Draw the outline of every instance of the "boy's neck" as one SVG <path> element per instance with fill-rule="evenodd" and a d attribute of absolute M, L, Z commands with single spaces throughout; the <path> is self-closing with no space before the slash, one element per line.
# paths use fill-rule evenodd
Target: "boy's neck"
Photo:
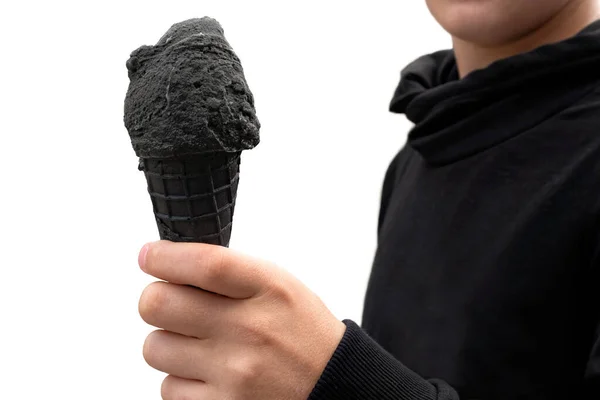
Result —
<path fill-rule="evenodd" d="M 537 29 L 514 41 L 498 46 L 488 47 L 482 46 L 453 37 L 453 46 L 456 57 L 459 73 L 461 78 L 475 70 L 484 68 L 496 61 L 529 51 L 545 44 L 559 42 L 575 35 L 599 17 L 598 3 L 594 1 L 582 1 L 572 3 L 564 8 L 556 15 Z"/>

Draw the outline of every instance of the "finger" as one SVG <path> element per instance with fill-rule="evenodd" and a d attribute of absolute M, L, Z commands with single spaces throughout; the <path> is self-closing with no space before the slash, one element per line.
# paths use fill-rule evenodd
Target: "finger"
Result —
<path fill-rule="evenodd" d="M 146 255 L 140 258 L 140 266 L 145 272 L 158 278 L 174 283 L 190 285 L 225 296 L 238 299 L 249 298 L 267 291 L 274 271 L 268 263 L 235 252 L 227 248 L 220 246 L 196 243 L 175 243 L 168 241 L 158 241 L 145 246 L 142 252 Z"/>
<path fill-rule="evenodd" d="M 209 397 L 208 393 L 209 391 L 209 385 L 203 382 L 184 379 L 176 376 L 168 375 L 163 381 L 161 388 L 161 396 L 163 400 L 192 399 L 212 400 L 215 397 Z"/>
<path fill-rule="evenodd" d="M 143 356 L 147 363 L 153 368 L 162 372 L 182 378 L 191 380 L 202 381 L 206 381 L 208 376 L 207 369 L 211 367 L 210 360 L 207 360 L 207 346 L 202 344 L 202 340 L 185 336 L 170 332 L 159 330 L 149 334 L 144 343 L 143 350 Z"/>
<path fill-rule="evenodd" d="M 139 314 L 145 322 L 153 326 L 184 335 L 203 339 L 214 335 L 218 328 L 229 323 L 229 319 L 234 317 L 232 311 L 235 300 L 219 295 L 201 290 L 197 288 L 164 282 L 155 282 L 146 287 L 142 293 L 139 303 Z"/>

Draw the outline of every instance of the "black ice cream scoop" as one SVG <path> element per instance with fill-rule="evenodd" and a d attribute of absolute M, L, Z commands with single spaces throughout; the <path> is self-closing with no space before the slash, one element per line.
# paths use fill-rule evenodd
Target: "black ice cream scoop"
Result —
<path fill-rule="evenodd" d="M 139 158 L 139 168 L 145 173 L 161 240 L 200 242 L 228 246 L 238 185 L 241 151 L 255 147 L 259 142 L 260 123 L 256 116 L 253 96 L 246 82 L 240 61 L 225 38 L 221 25 L 210 17 L 184 21 L 173 25 L 155 46 L 143 46 L 132 52 L 127 64 L 130 82 L 125 101 L 124 122 L 130 136 L 134 151 Z"/>

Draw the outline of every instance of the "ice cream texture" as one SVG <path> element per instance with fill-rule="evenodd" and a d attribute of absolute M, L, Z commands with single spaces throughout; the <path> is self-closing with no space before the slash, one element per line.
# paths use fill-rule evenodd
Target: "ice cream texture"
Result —
<path fill-rule="evenodd" d="M 259 142 L 260 123 L 256 116 L 253 96 L 246 81 L 241 63 L 224 36 L 224 30 L 215 19 L 205 17 L 192 19 L 174 24 L 154 46 L 142 46 L 132 52 L 126 64 L 130 81 L 126 96 L 124 121 L 136 155 L 142 158 L 169 158 L 195 154 L 222 152 L 238 152 L 255 147 Z"/>

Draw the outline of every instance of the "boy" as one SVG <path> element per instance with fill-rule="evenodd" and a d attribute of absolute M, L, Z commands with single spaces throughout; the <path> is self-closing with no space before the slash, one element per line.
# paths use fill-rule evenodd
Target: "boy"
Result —
<path fill-rule="evenodd" d="M 379 242 L 366 299 L 362 330 L 351 321 L 338 322 L 311 292 L 294 279 L 270 264 L 212 246 L 160 242 L 144 246 L 139 263 L 146 272 L 170 282 L 151 285 L 141 297 L 140 312 L 146 321 L 165 330 L 150 334 L 143 353 L 150 365 L 169 374 L 163 386 L 163 398 L 215 399 L 466 400 L 507 400 L 600 399 L 600 115 L 600 25 L 597 2 L 590 0 L 427 0 L 431 13 L 453 37 L 453 51 L 443 51 L 422 57 L 405 68 L 389 109 L 404 114 L 414 123 L 406 145 L 393 160 L 385 178 L 379 224 Z M 177 284 L 190 284 L 204 291 Z"/>

